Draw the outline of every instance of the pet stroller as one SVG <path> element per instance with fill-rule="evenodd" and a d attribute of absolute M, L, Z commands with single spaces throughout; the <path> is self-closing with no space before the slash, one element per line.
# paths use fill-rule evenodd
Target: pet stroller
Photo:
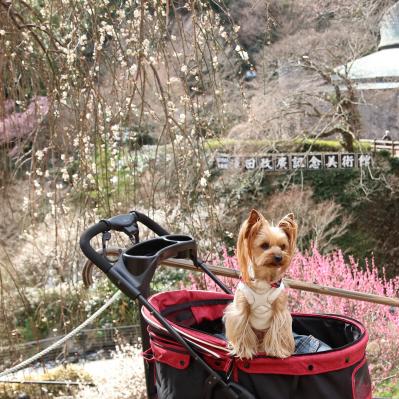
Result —
<path fill-rule="evenodd" d="M 93 225 L 82 234 L 80 244 L 82 251 L 95 265 L 99 267 L 118 288 L 132 299 L 137 299 L 142 306 L 142 339 L 148 397 L 162 399 L 220 399 L 224 398 L 305 399 L 341 398 L 346 399 L 371 399 L 371 384 L 365 352 L 368 337 L 365 328 L 356 320 L 339 315 L 293 314 L 293 331 L 299 334 L 311 335 L 329 345 L 332 349 L 324 352 L 294 355 L 286 359 L 271 358 L 260 353 L 251 360 L 234 358 L 228 352 L 222 319 L 224 308 L 234 298 L 228 288 L 197 258 L 196 243 L 190 236 L 170 234 L 151 219 L 139 212 L 134 211 L 128 214 L 116 216 Z M 158 293 L 148 299 L 150 282 L 158 265 L 167 258 L 188 258 L 202 271 L 212 278 L 225 293 L 183 290 Z M 102 234 L 103 252 L 112 230 L 123 232 L 129 236 L 134 245 L 122 252 L 116 263 L 112 263 L 101 253 L 95 251 L 89 242 L 93 237 Z M 160 236 L 139 243 L 138 221 Z"/>

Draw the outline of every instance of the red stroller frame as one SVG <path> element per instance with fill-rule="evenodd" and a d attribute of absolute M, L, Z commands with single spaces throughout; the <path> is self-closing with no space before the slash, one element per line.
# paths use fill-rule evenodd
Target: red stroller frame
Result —
<path fill-rule="evenodd" d="M 293 314 L 293 330 L 299 334 L 312 335 L 330 345 L 332 350 L 312 354 L 294 355 L 287 359 L 270 358 L 261 353 L 251 360 L 241 360 L 231 356 L 227 348 L 222 320 L 224 307 L 234 298 L 228 288 L 197 258 L 196 243 L 191 237 L 184 235 L 172 235 L 148 217 L 134 210 L 130 214 L 116 216 L 93 225 L 81 235 L 80 246 L 85 255 L 104 272 L 113 283 L 130 298 L 137 299 L 142 307 L 142 341 L 145 360 L 146 381 L 148 397 L 162 399 L 219 399 L 223 398 L 302 399 L 345 398 L 358 399 L 371 399 L 371 386 L 365 351 L 368 338 L 366 330 L 358 321 L 338 315 L 315 315 Z M 213 279 L 225 293 L 181 290 L 156 294 L 148 300 L 150 282 L 158 265 L 167 258 L 190 258 L 196 266 Z M 135 244 L 123 252 L 115 264 L 111 264 L 106 257 L 94 250 L 89 241 L 96 235 L 103 234 L 103 250 L 111 230 L 123 231 Z M 138 243 L 139 233 L 137 222 L 141 222 L 161 237 Z"/>

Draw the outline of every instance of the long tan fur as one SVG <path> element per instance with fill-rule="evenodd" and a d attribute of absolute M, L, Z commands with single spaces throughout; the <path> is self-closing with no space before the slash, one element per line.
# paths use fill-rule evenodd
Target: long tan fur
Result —
<path fill-rule="evenodd" d="M 249 316 L 250 308 L 245 298 L 241 293 L 237 293 L 234 299 L 234 302 L 227 306 L 225 313 L 225 326 L 229 341 L 230 344 L 231 354 L 236 355 L 241 358 L 252 358 L 256 352 L 258 347 L 258 339 L 255 333 L 249 323 Z"/>
<path fill-rule="evenodd" d="M 267 222 L 256 210 L 252 209 L 250 214 L 247 220 L 243 224 L 240 229 L 238 238 L 237 243 L 237 256 L 239 267 L 240 267 L 242 280 L 247 284 L 250 284 L 249 267 L 251 263 L 251 255 L 250 250 L 253 238 L 263 222 Z"/>
<path fill-rule="evenodd" d="M 282 293 L 273 304 L 273 312 L 271 325 L 269 329 L 265 332 L 261 348 L 262 351 L 273 357 L 284 358 L 291 356 L 295 350 L 295 343 L 292 332 L 292 318 L 290 313 L 287 308 L 287 303 L 288 299 L 286 294 Z"/>

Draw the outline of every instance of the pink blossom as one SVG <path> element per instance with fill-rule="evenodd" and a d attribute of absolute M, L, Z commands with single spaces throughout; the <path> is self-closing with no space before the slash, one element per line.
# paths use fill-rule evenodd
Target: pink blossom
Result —
<path fill-rule="evenodd" d="M 28 107 L 24 112 L 14 112 L 13 104 L 8 99 L 3 106 L 5 116 L 2 120 L 0 117 L 0 145 L 23 139 L 29 136 L 41 123 L 48 112 L 49 107 L 47 97 L 34 97 Z"/>

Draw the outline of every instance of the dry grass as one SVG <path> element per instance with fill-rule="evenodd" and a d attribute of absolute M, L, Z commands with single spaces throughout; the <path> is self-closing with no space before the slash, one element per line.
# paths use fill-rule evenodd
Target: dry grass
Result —
<path fill-rule="evenodd" d="M 144 373 L 143 359 L 140 355 L 140 349 L 125 345 L 120 347 L 114 355 L 112 360 L 108 364 L 104 364 L 103 369 L 96 373 L 92 372 L 92 378 L 97 387 L 87 387 L 81 390 L 77 396 L 78 399 L 95 399 L 99 398 L 116 399 L 146 399 L 146 385 Z"/>

